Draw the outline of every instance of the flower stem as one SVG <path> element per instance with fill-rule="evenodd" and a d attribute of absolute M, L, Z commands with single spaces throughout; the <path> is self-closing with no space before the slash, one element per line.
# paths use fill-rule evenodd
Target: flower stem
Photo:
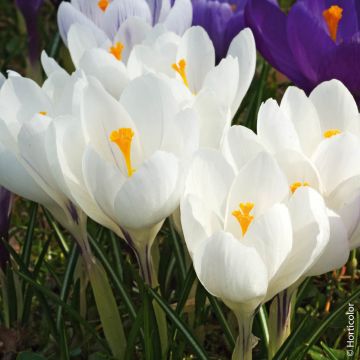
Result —
<path fill-rule="evenodd" d="M 296 298 L 297 287 L 286 289 L 275 296 L 272 302 L 270 307 L 269 322 L 270 338 L 269 347 L 269 358 L 272 358 L 279 349 L 287 339 L 291 332 L 291 321 L 293 305 Z"/>
<path fill-rule="evenodd" d="M 76 238 L 81 251 L 82 256 L 90 282 L 105 337 L 109 345 L 113 355 L 116 360 L 120 360 L 124 358 L 126 349 L 126 339 L 121 318 L 113 292 L 106 272 L 101 264 L 93 256 L 88 242 L 86 230 L 82 230 Z"/>
<path fill-rule="evenodd" d="M 152 288 L 158 288 L 159 284 L 157 274 L 153 264 L 151 252 L 151 246 L 147 245 L 143 248 L 137 250 L 137 257 L 139 264 L 141 273 L 145 283 Z M 168 346 L 168 337 L 166 316 L 164 312 L 156 300 L 152 302 L 158 329 L 159 333 L 162 351 L 163 357 L 165 357 Z"/>
<path fill-rule="evenodd" d="M 253 314 L 242 313 L 237 316 L 238 323 L 239 329 L 239 334 L 236 342 L 234 351 L 232 356 L 232 360 L 252 360 L 253 337 L 252 332 L 252 327 L 254 316 Z"/>

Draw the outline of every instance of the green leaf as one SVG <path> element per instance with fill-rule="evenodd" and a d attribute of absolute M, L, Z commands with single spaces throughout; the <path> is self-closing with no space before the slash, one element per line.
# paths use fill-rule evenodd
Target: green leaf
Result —
<path fill-rule="evenodd" d="M 106 272 L 100 262 L 85 263 L 86 264 L 91 285 L 105 336 L 109 344 L 115 358 L 119 360 L 124 358 L 124 356 L 126 349 L 126 340 L 121 318 L 112 289 L 111 288 Z"/>
<path fill-rule="evenodd" d="M 337 350 L 329 348 L 324 342 L 321 342 L 321 345 L 325 354 L 328 356 L 329 360 L 345 360 L 346 358 L 344 351 Z"/>
<path fill-rule="evenodd" d="M 70 287 L 76 265 L 79 255 L 79 249 L 76 243 L 74 242 L 71 249 L 66 268 L 62 284 L 60 295 L 60 299 L 65 302 L 67 298 L 70 291 Z M 63 307 L 59 306 L 57 312 L 56 322 L 58 330 L 60 332 L 62 317 L 62 308 Z"/>
<path fill-rule="evenodd" d="M 234 348 L 236 340 L 233 333 L 232 332 L 225 316 L 222 310 L 218 300 L 215 297 L 208 293 L 208 295 L 207 296 L 210 302 L 212 308 L 223 330 L 224 330 L 225 336 L 230 346 L 230 348 Z"/>
<path fill-rule="evenodd" d="M 30 262 L 31 251 L 34 234 L 34 231 L 35 227 L 38 208 L 38 204 L 34 203 L 32 203 L 30 213 L 30 218 L 29 223 L 27 227 L 27 231 L 21 256 L 25 266 L 28 267 Z"/>
<path fill-rule="evenodd" d="M 351 303 L 355 300 L 360 296 L 360 288 L 352 294 L 348 299 L 343 302 L 343 304 L 333 311 L 322 321 L 320 326 L 309 336 L 306 342 L 306 347 L 301 353 L 299 358 L 304 358 L 307 353 L 312 346 L 318 341 L 324 332 L 339 315 L 343 314 L 349 303 Z"/>
<path fill-rule="evenodd" d="M 96 255 L 103 265 L 105 269 L 108 273 L 117 291 L 119 291 L 121 298 L 125 305 L 132 319 L 136 319 L 136 312 L 135 308 L 132 303 L 132 301 L 124 287 L 122 283 L 119 279 L 111 264 L 109 262 L 106 255 L 101 247 L 96 240 L 94 240 L 89 234 L 88 238 L 92 248 Z"/>
<path fill-rule="evenodd" d="M 170 231 L 171 237 L 174 249 L 174 251 L 176 262 L 178 266 L 179 273 L 181 276 L 181 282 L 182 284 L 185 280 L 186 276 L 186 267 L 184 258 L 184 254 L 181 242 L 175 230 L 173 223 L 173 222 L 169 217 L 169 222 L 168 220 Z"/>
<path fill-rule="evenodd" d="M 48 222 L 55 232 L 56 238 L 61 249 L 65 256 L 66 257 L 69 251 L 69 248 L 65 238 L 59 227 L 57 223 L 53 218 L 49 211 L 45 208 L 43 206 L 42 210 L 43 209 L 45 216 Z"/>
<path fill-rule="evenodd" d="M 18 272 L 16 273 L 27 282 L 33 286 L 39 293 L 41 293 L 54 302 L 58 305 L 61 305 L 66 312 L 73 318 L 77 320 L 85 329 L 97 339 L 98 343 L 102 345 L 105 350 L 108 350 L 107 344 L 101 339 L 99 335 L 86 320 L 81 317 L 77 311 L 67 304 L 62 301 L 58 296 L 48 289 L 35 281 L 30 277 L 22 273 Z"/>
<path fill-rule="evenodd" d="M 203 360 L 207 360 L 208 356 L 206 355 L 205 351 L 202 347 L 198 342 L 186 325 L 168 305 L 158 294 L 156 291 L 148 287 L 147 289 L 150 294 L 158 303 L 165 313 L 169 319 L 179 331 L 186 339 L 199 359 Z"/>
<path fill-rule="evenodd" d="M 16 359 L 19 360 L 46 360 L 46 358 L 39 354 L 34 353 L 30 352 L 22 352 L 20 353 L 19 353 Z"/>
<path fill-rule="evenodd" d="M 286 359 L 288 355 L 292 350 L 298 336 L 300 335 L 307 324 L 308 321 L 311 315 L 307 314 L 302 321 L 291 334 L 277 352 L 273 358 L 273 360 L 281 360 Z"/>

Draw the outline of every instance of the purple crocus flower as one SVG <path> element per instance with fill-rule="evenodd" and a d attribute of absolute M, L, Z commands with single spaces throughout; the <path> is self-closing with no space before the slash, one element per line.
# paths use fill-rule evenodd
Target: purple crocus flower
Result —
<path fill-rule="evenodd" d="M 37 24 L 37 16 L 40 8 L 44 0 L 16 0 L 16 4 L 19 9 L 23 15 L 25 20 L 28 34 L 29 50 L 29 58 L 32 64 L 39 60 L 40 49 L 39 40 L 39 34 Z"/>
<path fill-rule="evenodd" d="M 197 25 L 201 26 L 206 30 L 214 44 L 216 55 L 216 61 L 218 62 L 226 56 L 230 44 L 232 40 L 244 27 L 244 10 L 247 0 L 192 0 L 193 8 L 193 25 Z"/>
<path fill-rule="evenodd" d="M 7 241 L 10 222 L 10 218 L 12 203 L 12 195 L 9 191 L 2 187 L 0 187 L 0 236 L 1 240 L 0 245 L 0 267 L 4 270 L 7 263 L 9 259 L 9 254 L 2 241 L 5 240 Z"/>
<path fill-rule="evenodd" d="M 360 72 L 356 71 L 360 63 L 360 0 L 298 0 L 292 7 L 287 15 L 281 10 L 275 0 L 249 0 L 245 10 L 245 18 L 247 25 L 251 27 L 255 37 L 258 50 L 271 65 L 284 74 L 298 86 L 309 92 L 319 83 L 335 78 L 343 82 L 353 94 L 359 103 L 360 99 Z"/>

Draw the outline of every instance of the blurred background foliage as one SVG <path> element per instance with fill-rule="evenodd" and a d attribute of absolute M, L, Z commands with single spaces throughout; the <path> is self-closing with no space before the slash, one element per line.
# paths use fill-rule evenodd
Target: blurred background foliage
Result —
<path fill-rule="evenodd" d="M 70 236 L 56 225 L 46 211 L 36 205 L 15 196 L 9 240 L 2 239 L 12 256 L 11 261 L 1 277 L 0 304 L 0 358 L 26 360 L 57 359 L 87 359 L 92 360 L 111 359 L 108 347 L 105 343 L 93 298 L 79 256 L 78 250 Z M 170 343 L 167 358 L 175 360 L 182 359 L 230 359 L 234 338 L 236 321 L 223 304 L 209 294 L 196 280 L 183 243 L 168 220 L 158 239 L 158 260 L 160 289 L 168 312 Z M 353 252 L 347 265 L 337 271 L 306 281 L 300 289 L 296 307 L 294 333 L 275 359 L 334 359 L 339 360 L 346 359 L 347 319 L 345 315 L 348 298 L 360 288 L 357 254 Z M 128 339 L 127 359 L 160 359 L 159 348 L 159 336 L 152 325 L 154 317 L 151 304 L 155 295 L 147 290 L 139 277 L 133 256 L 127 246 L 107 230 L 90 221 L 89 228 L 94 252 L 107 271 L 116 295 Z M 24 20 L 12 0 L 0 0 L 0 70 L 4 73 L 10 69 L 31 77 L 27 53 L 28 39 Z M 257 72 L 251 88 L 234 121 L 255 129 L 257 111 L 262 101 L 270 97 L 280 99 L 289 82 L 283 75 L 276 72 L 259 56 Z M 56 1 L 45 0 L 38 14 L 38 28 L 40 39 L 40 47 L 57 58 L 66 69 L 72 69 L 66 48 L 60 43 L 56 21 Z M 261 339 L 254 352 L 254 359 L 266 359 L 266 331 L 263 326 L 268 306 L 255 319 L 254 334 Z M 281 6 L 286 10 L 295 1 L 281 0 Z M 360 325 L 360 318 L 357 312 L 356 335 L 358 339 Z M 354 359 L 360 359 L 358 342 Z M 353 300 L 360 310 L 359 297 Z"/>

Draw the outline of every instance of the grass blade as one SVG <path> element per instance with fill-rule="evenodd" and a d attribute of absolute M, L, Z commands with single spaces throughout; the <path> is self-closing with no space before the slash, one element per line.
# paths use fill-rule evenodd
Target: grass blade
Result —
<path fill-rule="evenodd" d="M 156 300 L 167 316 L 174 325 L 178 330 L 186 339 L 191 346 L 198 357 L 198 359 L 207 360 L 208 358 L 203 348 L 192 334 L 186 325 L 178 316 L 158 294 L 156 291 L 148 287 L 147 289 L 150 295 Z"/>
<path fill-rule="evenodd" d="M 236 340 L 230 328 L 226 318 L 222 310 L 218 300 L 215 297 L 208 293 L 208 298 L 210 302 L 212 308 L 221 326 L 224 331 L 225 336 L 230 348 L 234 348 Z"/>

